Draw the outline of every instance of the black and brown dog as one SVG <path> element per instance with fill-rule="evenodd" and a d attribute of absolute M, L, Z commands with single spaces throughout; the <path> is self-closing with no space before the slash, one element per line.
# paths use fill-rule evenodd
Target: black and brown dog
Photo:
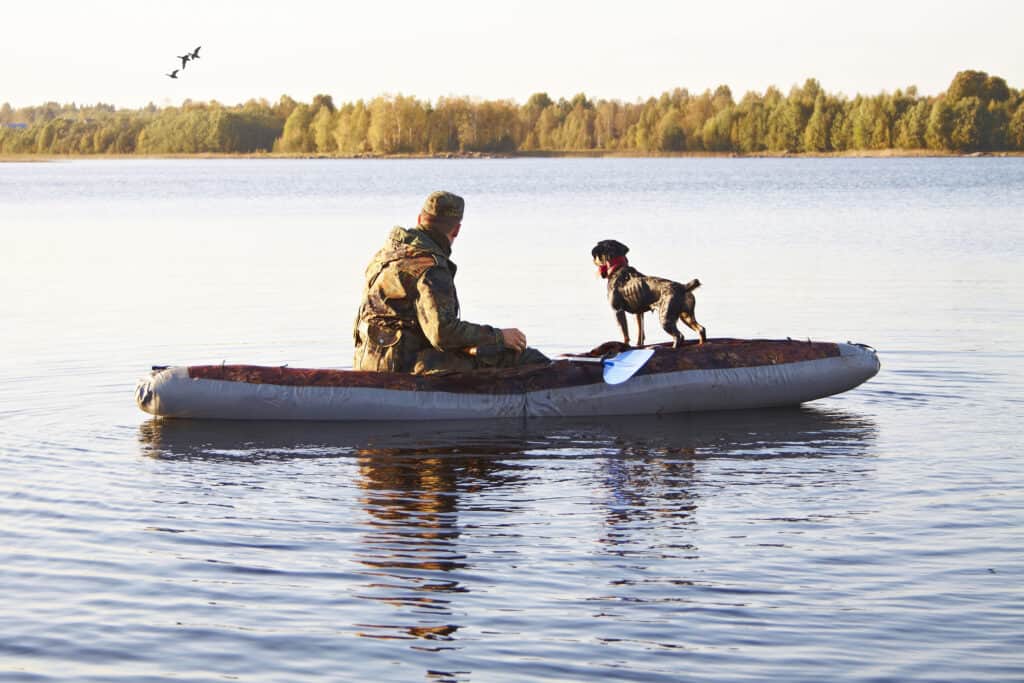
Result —
<path fill-rule="evenodd" d="M 622 333 L 624 342 L 628 345 L 630 340 L 626 318 L 626 312 L 635 314 L 638 328 L 637 345 L 643 346 L 645 338 L 643 322 L 644 313 L 656 308 L 661 326 L 674 340 L 673 348 L 679 347 L 683 340 L 683 336 L 678 329 L 676 321 L 681 320 L 699 335 L 700 343 L 706 342 L 706 332 L 704 327 L 698 323 L 694 316 L 695 299 L 692 291 L 701 285 L 699 279 L 693 279 L 684 285 L 667 279 L 644 275 L 629 265 L 626 256 L 629 250 L 627 246 L 615 240 L 601 240 L 592 250 L 592 256 L 601 276 L 606 279 L 609 299 Z"/>

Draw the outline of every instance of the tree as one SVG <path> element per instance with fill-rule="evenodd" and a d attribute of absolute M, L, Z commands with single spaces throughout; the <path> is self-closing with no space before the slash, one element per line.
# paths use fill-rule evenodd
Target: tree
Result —
<path fill-rule="evenodd" d="M 801 134 L 802 130 L 799 126 L 799 116 L 796 105 L 792 100 L 786 99 L 777 101 L 777 105 L 770 109 L 768 116 L 766 141 L 768 149 L 773 151 L 790 152 L 800 151 L 801 145 Z"/>
<path fill-rule="evenodd" d="M 1018 150 L 1024 150 L 1024 101 L 1018 107 L 1008 123 L 1008 145 L 1011 149 Z"/>
<path fill-rule="evenodd" d="M 988 79 L 988 74 L 982 71 L 966 70 L 957 73 L 946 92 L 946 97 L 952 107 L 960 100 L 969 97 L 983 98 L 985 94 L 985 86 Z"/>
<path fill-rule="evenodd" d="M 951 137 L 953 126 L 953 110 L 944 98 L 940 98 L 932 107 L 926 132 L 926 141 L 929 148 L 935 150 L 946 150 L 952 148 Z"/>
<path fill-rule="evenodd" d="M 904 115 L 897 121 L 894 145 L 901 149 L 920 149 L 926 146 L 925 138 L 930 110 L 930 105 L 927 100 L 921 99 L 908 109 Z"/>
<path fill-rule="evenodd" d="M 400 133 L 399 122 L 394 98 L 390 96 L 376 98 L 369 104 L 370 116 L 370 124 L 367 136 L 369 145 L 373 152 L 380 154 L 390 154 L 398 152 L 400 143 Z"/>
<path fill-rule="evenodd" d="M 336 117 L 334 133 L 336 149 L 343 154 L 360 154 L 369 150 L 368 135 L 370 123 L 370 113 L 364 102 L 360 100 L 353 104 L 346 104 L 339 110 Z"/>
<path fill-rule="evenodd" d="M 953 106 L 953 124 L 950 136 L 950 142 L 953 149 L 968 152 L 980 149 L 986 134 L 987 111 L 979 98 L 971 95 L 960 100 Z"/>
<path fill-rule="evenodd" d="M 686 150 L 686 136 L 681 122 L 679 113 L 672 108 L 662 116 L 657 125 L 653 145 L 654 149 L 668 152 Z"/>
<path fill-rule="evenodd" d="M 734 109 L 735 105 L 732 95 L 731 90 L 728 86 L 723 84 L 717 87 L 713 94 L 711 102 L 713 110 L 716 114 L 726 110 Z"/>
<path fill-rule="evenodd" d="M 537 143 L 538 149 L 553 150 L 558 148 L 557 136 L 556 131 L 560 126 L 564 117 L 561 110 L 557 104 L 551 104 L 541 112 L 536 122 L 534 129 L 534 133 Z"/>
<path fill-rule="evenodd" d="M 333 108 L 326 105 L 322 104 L 317 111 L 310 124 L 315 148 L 318 153 L 325 154 L 329 154 L 337 151 L 337 142 L 334 135 L 335 125 L 335 118 Z"/>
<path fill-rule="evenodd" d="M 822 92 L 816 96 L 813 112 L 804 131 L 804 149 L 813 152 L 824 152 L 830 149 L 829 135 L 832 121 L 832 116 L 826 105 L 826 97 Z"/>
<path fill-rule="evenodd" d="M 318 112 L 321 108 L 325 108 L 332 114 L 337 110 L 333 102 L 333 98 L 329 95 L 322 94 L 318 94 L 314 96 L 310 106 L 311 111 Z"/>
<path fill-rule="evenodd" d="M 592 149 L 594 145 L 594 125 L 595 113 L 593 107 L 581 93 L 573 99 L 574 104 L 573 108 L 566 117 L 562 126 L 561 149 L 581 150 Z"/>
<path fill-rule="evenodd" d="M 468 98 L 440 98 L 432 113 L 430 119 L 430 132 L 428 136 L 428 147 L 431 152 L 454 152 L 460 150 L 459 127 L 459 122 L 468 116 L 467 112 L 472 108 L 472 104 Z"/>
<path fill-rule="evenodd" d="M 994 76 L 989 76 L 985 81 L 982 87 L 982 99 L 988 101 L 1003 102 L 1010 99 L 1010 91 L 1004 79 Z"/>
<path fill-rule="evenodd" d="M 988 150 L 1004 150 L 1009 148 L 1009 133 L 1010 111 L 1006 102 L 998 102 L 993 99 L 988 102 L 982 141 L 982 148 Z"/>
<path fill-rule="evenodd" d="M 613 101 L 601 101 L 597 104 L 593 123 L 594 143 L 595 148 L 605 150 L 615 149 L 618 140 L 622 137 L 624 131 L 622 124 L 624 118 L 622 114 L 623 107 L 620 103 Z"/>
<path fill-rule="evenodd" d="M 730 108 L 721 110 L 712 118 L 707 121 L 702 131 L 702 140 L 705 151 L 728 152 L 735 149 L 733 138 L 733 127 L 734 115 L 733 110 Z"/>
<path fill-rule="evenodd" d="M 290 153 L 309 153 L 314 151 L 315 146 L 310 129 L 313 115 L 308 105 L 300 104 L 294 108 L 284 124 L 282 135 L 275 145 L 275 151 Z"/>
<path fill-rule="evenodd" d="M 736 133 L 736 142 L 738 151 L 749 154 L 762 151 L 766 149 L 767 114 L 764 103 L 761 97 L 755 93 L 749 91 L 740 103 L 737 110 Z"/>
<path fill-rule="evenodd" d="M 288 95 L 282 95 L 279 99 L 278 103 L 272 108 L 272 113 L 283 122 L 285 122 L 299 104 Z"/>
<path fill-rule="evenodd" d="M 833 150 L 838 151 L 845 151 L 853 148 L 853 132 L 851 112 L 851 105 L 847 103 L 837 109 L 830 128 L 829 139 Z"/>
<path fill-rule="evenodd" d="M 670 109 L 682 112 L 682 117 L 679 123 L 682 127 L 684 135 L 687 139 L 687 149 L 698 151 L 704 149 L 702 137 L 705 124 L 715 115 L 714 98 L 710 91 L 705 90 L 701 95 L 693 97 L 688 96 L 680 101 L 680 105 L 677 109 L 667 95 L 663 95 L 660 105 L 660 111 L 659 116 Z"/>

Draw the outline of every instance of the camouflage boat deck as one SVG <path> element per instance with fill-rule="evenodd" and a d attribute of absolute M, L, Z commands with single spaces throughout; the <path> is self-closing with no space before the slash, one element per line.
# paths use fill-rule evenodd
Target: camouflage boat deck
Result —
<path fill-rule="evenodd" d="M 602 367 L 596 363 L 577 363 L 560 358 L 549 365 L 527 366 L 504 369 L 486 369 L 467 372 L 449 372 L 425 375 L 322 369 L 307 369 L 245 365 L 208 365 L 188 367 L 189 378 L 287 386 L 373 388 L 407 391 L 433 391 L 472 394 L 511 394 L 600 383 L 602 379 Z M 652 346 L 656 352 L 636 376 L 693 370 L 726 369 L 786 364 L 840 356 L 836 343 L 787 340 L 758 340 L 712 339 L 702 345 L 689 341 L 678 349 L 672 349 L 670 344 Z M 629 348 L 618 342 L 608 342 L 583 355 L 593 357 L 616 354 Z"/>

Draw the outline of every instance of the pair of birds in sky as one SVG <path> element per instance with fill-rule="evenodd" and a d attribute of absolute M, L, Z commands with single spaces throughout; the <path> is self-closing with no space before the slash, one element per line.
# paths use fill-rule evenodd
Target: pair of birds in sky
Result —
<path fill-rule="evenodd" d="M 181 61 L 181 68 L 173 70 L 171 73 L 166 74 L 169 78 L 178 79 L 177 73 L 186 67 L 187 62 L 194 60 L 199 59 L 199 52 L 202 46 L 198 46 L 191 52 L 186 52 L 186 54 L 181 56 L 177 56 Z"/>

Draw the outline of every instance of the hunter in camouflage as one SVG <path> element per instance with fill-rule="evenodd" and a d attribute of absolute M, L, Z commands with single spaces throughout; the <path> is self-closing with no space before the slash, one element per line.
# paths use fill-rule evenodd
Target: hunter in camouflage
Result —
<path fill-rule="evenodd" d="M 428 197 L 420 213 L 416 228 L 393 227 L 383 248 L 377 252 L 366 271 L 366 286 L 356 322 L 354 369 L 359 370 L 424 373 L 452 370 L 468 370 L 484 367 L 503 367 L 548 362 L 548 358 L 535 349 L 527 347 L 525 335 L 516 328 L 501 329 L 488 325 L 470 323 L 459 319 L 459 305 L 453 278 L 457 268 L 449 259 L 452 242 L 459 232 L 464 210 L 464 199 L 451 193 L 438 191 Z"/>

